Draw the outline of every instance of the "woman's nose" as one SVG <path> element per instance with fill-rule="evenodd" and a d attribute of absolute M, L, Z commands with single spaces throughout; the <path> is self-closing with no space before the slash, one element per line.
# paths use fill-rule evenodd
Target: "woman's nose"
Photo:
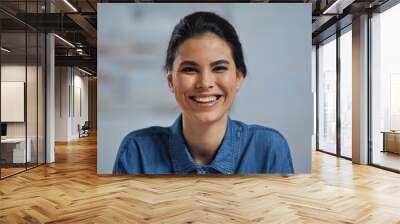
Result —
<path fill-rule="evenodd" d="M 195 88 L 200 89 L 207 89 L 212 88 L 214 87 L 214 83 L 213 76 L 212 72 L 208 71 L 204 71 L 200 73 L 199 72 L 198 78 L 196 83 Z"/>

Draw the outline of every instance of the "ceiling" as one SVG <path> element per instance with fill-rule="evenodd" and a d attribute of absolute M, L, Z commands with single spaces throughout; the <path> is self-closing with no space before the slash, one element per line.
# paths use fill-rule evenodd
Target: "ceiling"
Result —
<path fill-rule="evenodd" d="M 97 3 L 156 2 L 190 2 L 186 1 L 154 0 L 155 1 L 144 0 L 78 0 L 47 0 L 47 6 L 45 0 L 33 1 L 1 0 L 0 5 L 0 21 L 2 33 L 10 33 L 6 35 L 9 41 L 15 40 L 14 45 L 18 45 L 17 41 L 21 41 L 17 34 L 27 28 L 33 31 L 46 32 L 55 32 L 60 38 L 55 38 L 56 50 L 56 65 L 80 66 L 96 73 L 97 41 L 97 13 L 96 11 Z M 337 4 L 334 0 L 253 0 L 251 1 L 234 1 L 237 2 L 244 2 L 293 3 L 312 3 L 312 34 L 314 43 L 318 42 L 326 36 L 335 31 L 332 27 L 336 24 L 337 21 L 346 18 L 351 24 L 351 17 L 371 9 L 376 8 L 388 0 L 339 0 Z M 201 1 L 189 1 L 192 2 L 233 2 L 221 0 L 215 1 L 211 0 Z M 61 39 L 67 40 L 70 44 L 67 43 Z M 13 34 L 16 38 L 11 38 Z M 342 25 L 346 25 L 345 21 Z"/>

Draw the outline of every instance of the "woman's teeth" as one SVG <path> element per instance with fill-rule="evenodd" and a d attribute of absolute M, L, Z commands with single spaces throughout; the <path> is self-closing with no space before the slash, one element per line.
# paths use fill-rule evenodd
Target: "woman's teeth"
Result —
<path fill-rule="evenodd" d="M 207 97 L 193 97 L 193 99 L 197 102 L 202 103 L 206 103 L 213 102 L 217 100 L 217 96 L 209 96 Z"/>

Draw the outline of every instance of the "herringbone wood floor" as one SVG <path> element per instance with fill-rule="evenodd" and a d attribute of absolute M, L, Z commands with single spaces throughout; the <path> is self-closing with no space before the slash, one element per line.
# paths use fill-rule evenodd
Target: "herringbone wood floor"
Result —
<path fill-rule="evenodd" d="M 173 223 L 349 223 L 400 223 L 400 175 L 368 166 L 352 165 L 351 162 L 318 152 L 313 152 L 313 173 L 309 175 L 294 175 L 289 177 L 273 176 L 202 177 L 198 176 L 184 177 L 169 176 L 155 177 L 97 176 L 96 171 L 96 138 L 91 137 L 66 144 L 56 144 L 56 163 L 40 167 L 4 180 L 0 181 L 0 223 Z"/>

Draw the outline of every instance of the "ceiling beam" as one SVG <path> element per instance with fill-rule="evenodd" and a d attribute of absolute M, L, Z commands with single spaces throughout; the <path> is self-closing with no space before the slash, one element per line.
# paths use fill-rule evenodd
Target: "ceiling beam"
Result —
<path fill-rule="evenodd" d="M 323 14 L 342 14 L 345 8 L 346 8 L 354 2 L 356 0 L 337 0 L 333 2 L 323 10 Z"/>
<path fill-rule="evenodd" d="M 72 14 L 67 14 L 67 16 L 83 29 L 84 32 L 90 37 L 85 40 L 92 46 L 96 46 L 97 42 L 97 32 L 95 28 L 87 21 L 87 19 L 78 13 L 74 13 Z"/>
<path fill-rule="evenodd" d="M 97 61 L 96 57 L 86 56 L 55 56 L 55 65 L 58 66 L 74 66 L 87 67 L 91 69 L 92 71 L 96 71 L 97 65 Z"/>

